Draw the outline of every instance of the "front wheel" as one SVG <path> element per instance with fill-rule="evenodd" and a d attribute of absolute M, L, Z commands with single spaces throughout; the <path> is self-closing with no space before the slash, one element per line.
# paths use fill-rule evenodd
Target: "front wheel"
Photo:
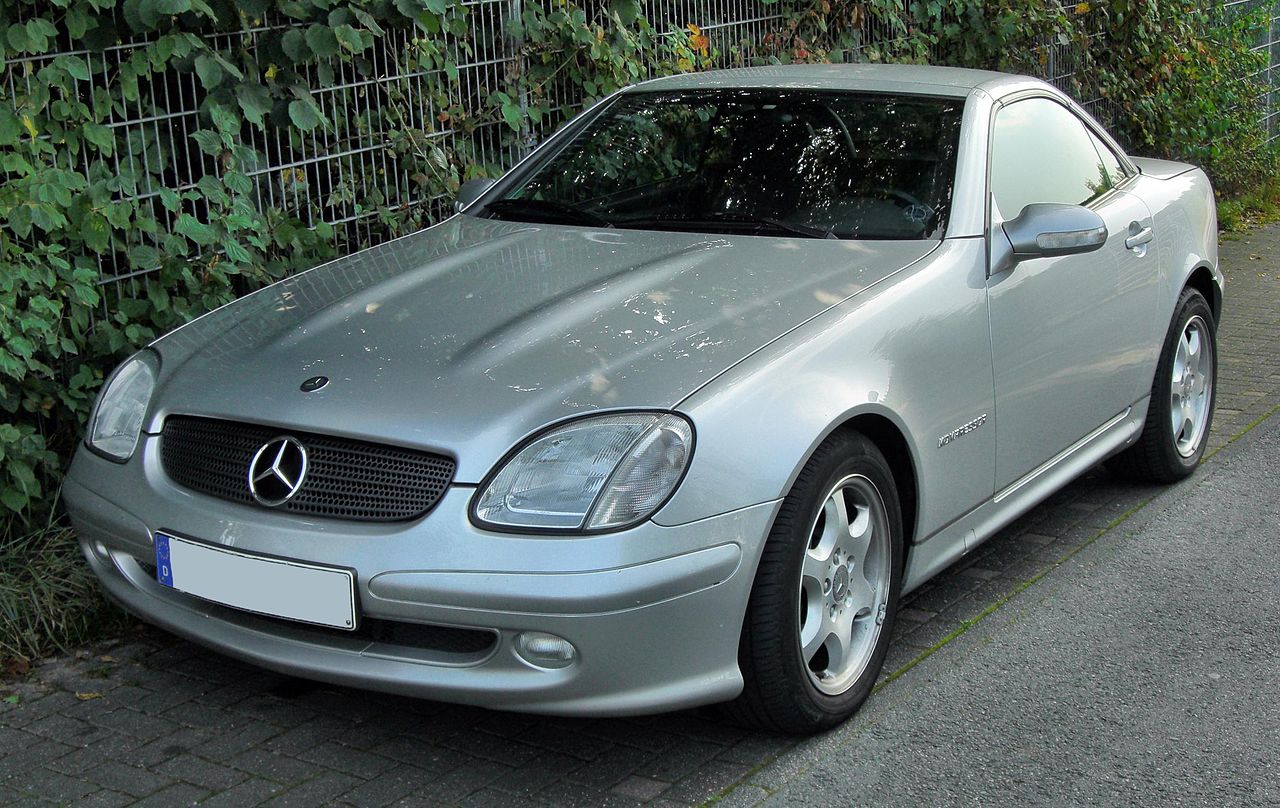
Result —
<path fill-rule="evenodd" d="M 1143 431 L 1137 442 L 1107 463 L 1110 469 L 1124 476 L 1147 481 L 1168 483 L 1187 477 L 1195 470 L 1204 452 L 1212 419 L 1215 399 L 1217 359 L 1216 332 L 1212 309 L 1199 291 L 1189 288 L 1183 291 L 1163 347 L 1152 389 L 1149 407 Z"/>
<path fill-rule="evenodd" d="M 745 682 L 743 694 L 725 709 L 737 720 L 774 730 L 806 735 L 828 728 L 849 718 L 868 697 L 882 666 L 892 630 L 901 583 L 903 548 L 901 509 L 891 469 L 875 445 L 858 433 L 837 433 L 817 449 L 785 499 L 765 546 L 748 606 L 738 658 Z"/>

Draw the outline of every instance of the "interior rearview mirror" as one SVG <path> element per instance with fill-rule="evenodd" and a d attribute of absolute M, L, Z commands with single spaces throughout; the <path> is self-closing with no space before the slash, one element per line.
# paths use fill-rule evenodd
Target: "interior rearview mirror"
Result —
<path fill-rule="evenodd" d="M 460 185 L 455 198 L 455 212 L 460 213 L 469 207 L 494 185 L 496 180 L 487 178 L 470 179 Z"/>
<path fill-rule="evenodd" d="M 1010 244 L 1015 261 L 1044 257 L 1054 257 L 1092 252 L 1102 247 L 1107 240 L 1108 232 L 1104 220 L 1094 211 L 1079 205 L 1048 203 L 1028 204 L 1016 218 L 1003 223 L 1002 228 Z"/>

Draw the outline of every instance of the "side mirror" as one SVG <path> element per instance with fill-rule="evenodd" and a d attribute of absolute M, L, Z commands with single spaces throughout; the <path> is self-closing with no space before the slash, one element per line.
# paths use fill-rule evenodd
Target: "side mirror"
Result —
<path fill-rule="evenodd" d="M 497 180 L 486 178 L 467 180 L 459 188 L 456 195 L 454 208 L 456 213 L 461 213 L 475 202 L 495 184 Z"/>
<path fill-rule="evenodd" d="M 1011 246 L 1014 261 L 1088 253 L 1101 248 L 1107 240 L 1108 232 L 1104 221 L 1097 213 L 1083 206 L 1051 203 L 1028 204 L 1016 218 L 1003 223 L 1002 228 Z"/>

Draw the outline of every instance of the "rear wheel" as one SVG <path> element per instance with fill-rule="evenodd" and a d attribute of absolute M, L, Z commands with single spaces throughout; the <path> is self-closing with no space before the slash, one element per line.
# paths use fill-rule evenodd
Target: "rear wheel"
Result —
<path fill-rule="evenodd" d="M 765 547 L 749 603 L 738 658 L 745 682 L 743 694 L 725 709 L 737 720 L 770 729 L 800 734 L 816 732 L 838 724 L 853 714 L 868 696 L 882 666 L 889 642 L 901 583 L 903 546 L 901 511 L 892 473 L 882 454 L 866 437 L 855 433 L 840 433 L 827 440 L 814 454 L 783 503 Z"/>
<path fill-rule="evenodd" d="M 1183 291 L 1164 344 L 1152 389 L 1149 407 L 1143 431 L 1137 442 L 1108 462 L 1109 468 L 1126 477 L 1156 482 L 1171 482 L 1187 477 L 1194 471 L 1203 455 L 1212 420 L 1215 397 L 1217 360 L 1215 327 L 1212 310 L 1199 291 L 1189 288 Z"/>

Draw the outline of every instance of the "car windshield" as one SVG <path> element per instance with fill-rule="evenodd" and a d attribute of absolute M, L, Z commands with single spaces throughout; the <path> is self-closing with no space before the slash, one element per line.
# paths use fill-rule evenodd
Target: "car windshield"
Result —
<path fill-rule="evenodd" d="M 962 106 L 960 100 L 918 96 L 767 89 L 672 91 L 622 94 L 553 153 L 476 213 L 492 218 L 605 227 L 824 238 L 915 239 L 938 238 L 945 228 L 954 175 Z"/>

